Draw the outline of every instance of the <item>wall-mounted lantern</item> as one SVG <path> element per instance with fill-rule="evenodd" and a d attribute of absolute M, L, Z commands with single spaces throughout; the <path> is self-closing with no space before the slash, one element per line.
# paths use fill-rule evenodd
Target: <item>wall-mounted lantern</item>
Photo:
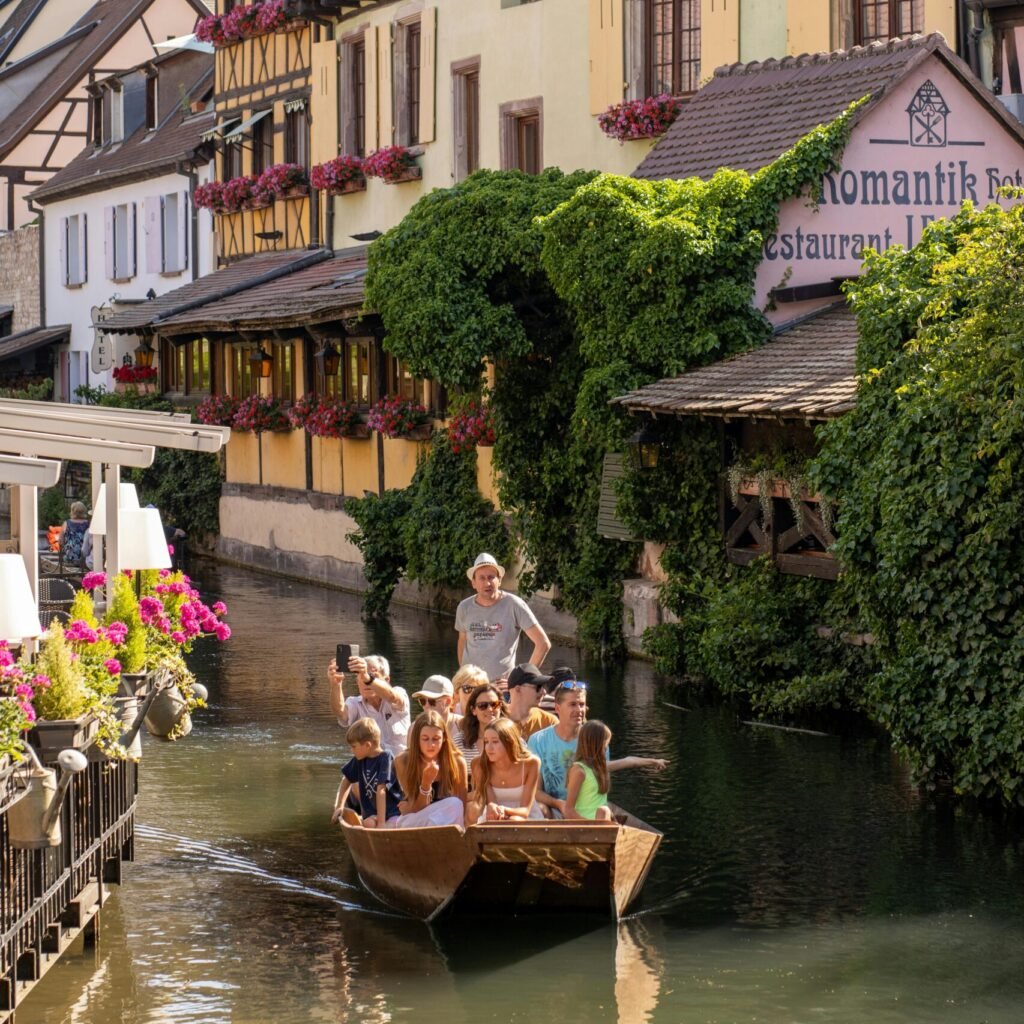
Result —
<path fill-rule="evenodd" d="M 265 379 L 270 377 L 272 373 L 273 361 L 273 357 L 272 352 L 266 352 L 261 345 L 255 348 L 249 357 L 250 366 L 254 374 Z"/>
<path fill-rule="evenodd" d="M 340 361 L 340 351 L 334 344 L 328 341 L 323 346 L 314 356 L 318 368 L 325 378 L 333 377 L 337 373 Z"/>
<path fill-rule="evenodd" d="M 141 368 L 148 368 L 152 367 L 155 354 L 155 350 L 149 340 L 144 338 L 134 350 L 135 364 Z"/>
<path fill-rule="evenodd" d="M 641 429 L 632 435 L 628 442 L 629 453 L 633 465 L 636 470 L 643 471 L 655 469 L 658 464 L 662 440 L 660 433 L 652 423 L 646 421 Z"/>

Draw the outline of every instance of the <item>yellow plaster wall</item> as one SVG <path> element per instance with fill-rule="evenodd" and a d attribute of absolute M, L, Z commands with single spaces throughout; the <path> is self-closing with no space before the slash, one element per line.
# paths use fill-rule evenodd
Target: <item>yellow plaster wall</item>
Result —
<path fill-rule="evenodd" d="M 427 448 L 427 442 L 419 442 L 398 438 L 383 438 L 384 449 L 385 489 L 402 489 L 410 484 L 416 468 L 418 455 Z"/>
<path fill-rule="evenodd" d="M 262 443 L 262 481 L 264 485 L 285 487 L 306 490 L 305 455 L 305 442 L 308 434 L 303 430 L 291 430 L 282 432 L 266 432 L 261 435 Z"/>
<path fill-rule="evenodd" d="M 707 81 L 712 77 L 715 69 L 720 66 L 735 63 L 739 57 L 740 0 L 701 0 L 701 81 Z"/>
<path fill-rule="evenodd" d="M 477 487 L 481 494 L 495 506 L 499 507 L 499 502 L 493 462 L 493 447 L 478 447 L 476 449 L 476 475 Z"/>
<path fill-rule="evenodd" d="M 257 435 L 233 430 L 231 437 L 231 443 L 226 446 L 226 478 L 228 482 L 235 483 L 256 484 L 260 483 L 260 462 Z"/>
<path fill-rule="evenodd" d="M 343 439 L 331 438 L 311 437 L 313 480 L 313 489 L 322 493 L 344 494 L 344 478 L 342 456 Z"/>
<path fill-rule="evenodd" d="M 570 171 L 583 167 L 629 175 L 653 146 L 648 140 L 621 144 L 603 135 L 592 112 L 591 76 L 591 4 L 561 0 L 504 8 L 495 0 L 449 0 L 437 5 L 436 130 L 434 141 L 422 145 L 423 180 L 392 185 L 371 178 L 365 191 L 324 200 L 334 204 L 334 246 L 341 249 L 352 244 L 350 235 L 395 226 L 419 198 L 434 188 L 448 188 L 455 182 L 451 63 L 475 57 L 480 57 L 480 166 L 500 168 L 499 105 L 512 101 L 543 97 L 543 163 Z M 407 12 L 403 4 L 387 4 L 354 13 L 338 23 L 338 37 L 364 26 L 389 28 L 394 18 Z M 616 44 L 605 39 L 606 53 L 612 54 Z M 342 58 L 342 83 L 348 70 Z M 367 75 L 372 71 L 368 46 Z M 390 136 L 379 145 L 391 144 Z"/>
<path fill-rule="evenodd" d="M 950 47 L 955 49 L 956 43 L 956 10 L 954 0 L 924 0 L 924 32 L 928 33 L 937 31 L 942 33 Z"/>
<path fill-rule="evenodd" d="M 787 0 L 787 20 L 788 24 L 787 43 L 788 53 L 792 55 L 807 53 L 827 52 L 830 48 L 830 20 L 827 7 L 822 0 Z"/>
<path fill-rule="evenodd" d="M 348 496 L 362 497 L 365 490 L 377 494 L 378 486 L 377 444 L 375 434 L 367 439 L 342 438 L 341 443 L 344 493 Z"/>

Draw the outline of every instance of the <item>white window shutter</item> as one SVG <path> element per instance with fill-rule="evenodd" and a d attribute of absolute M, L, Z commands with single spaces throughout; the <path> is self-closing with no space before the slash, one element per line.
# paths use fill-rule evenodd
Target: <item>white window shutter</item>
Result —
<path fill-rule="evenodd" d="M 127 248 L 127 262 L 130 273 L 126 276 L 135 277 L 138 271 L 137 248 L 137 203 L 133 202 L 128 205 Z"/>
<path fill-rule="evenodd" d="M 58 240 L 59 244 L 59 263 L 61 279 L 61 283 L 66 286 L 69 284 L 69 263 L 68 240 L 68 218 L 62 217 L 59 222 Z"/>
<path fill-rule="evenodd" d="M 146 196 L 143 202 L 143 227 L 145 238 L 145 267 L 147 273 L 159 273 L 164 270 L 163 261 L 162 230 L 162 207 L 163 199 L 159 196 Z"/>
<path fill-rule="evenodd" d="M 436 29 L 437 7 L 427 7 L 421 16 L 420 63 L 420 103 L 418 137 L 420 143 L 432 142 L 435 137 L 436 73 Z"/>
<path fill-rule="evenodd" d="M 179 194 L 177 208 L 177 242 L 178 264 L 175 270 L 186 270 L 189 265 L 189 250 L 190 194 L 186 189 Z"/>
<path fill-rule="evenodd" d="M 114 280 L 116 276 L 115 269 L 115 208 L 107 205 L 104 209 L 104 246 L 105 274 L 108 279 Z"/>
<path fill-rule="evenodd" d="M 87 214 L 84 213 L 80 215 L 79 231 L 79 279 L 80 283 L 86 282 L 88 278 L 88 247 L 87 243 L 88 237 L 87 229 L 88 225 Z"/>

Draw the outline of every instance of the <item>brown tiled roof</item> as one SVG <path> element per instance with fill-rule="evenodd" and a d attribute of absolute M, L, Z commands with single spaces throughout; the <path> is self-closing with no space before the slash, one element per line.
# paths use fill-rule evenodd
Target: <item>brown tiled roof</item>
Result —
<path fill-rule="evenodd" d="M 66 341 L 70 335 L 71 325 L 57 325 L 48 327 L 36 327 L 0 338 L 0 360 L 4 360 L 33 350 L 49 344 Z"/>
<path fill-rule="evenodd" d="M 855 314 L 843 303 L 819 311 L 790 325 L 781 325 L 774 339 L 762 347 L 673 378 L 658 381 L 614 400 L 630 410 L 665 415 L 824 420 L 838 416 L 854 407 L 856 391 L 856 351 L 858 335 Z"/>
<path fill-rule="evenodd" d="M 192 158 L 202 145 L 201 135 L 216 121 L 214 111 L 182 118 L 180 106 L 182 96 L 189 99 L 201 96 L 213 83 L 213 55 L 184 50 L 174 61 L 160 61 L 160 94 L 172 95 L 177 100 L 160 125 L 150 133 L 141 125 L 129 138 L 118 144 L 97 150 L 88 145 L 63 169 L 54 174 L 45 184 L 32 193 L 33 200 L 44 204 L 55 199 L 107 189 L 125 181 L 168 173 L 181 161 Z"/>
<path fill-rule="evenodd" d="M 332 255 L 329 249 L 293 250 L 262 253 L 238 261 L 155 298 L 119 311 L 103 321 L 99 326 L 103 331 L 117 333 L 151 332 L 154 328 L 159 329 L 159 321 L 215 301 L 235 292 L 252 288 L 256 284 L 327 259 Z"/>
<path fill-rule="evenodd" d="M 146 11 L 154 0 L 100 0 L 89 9 L 65 38 L 73 36 L 73 44 L 65 49 L 62 57 L 45 80 L 45 85 L 32 91 L 28 98 L 14 106 L 0 121 L 0 159 L 73 87 Z M 61 46 L 63 40 L 57 40 L 50 46 L 0 70 L 0 86 L 6 79 L 32 73 L 33 64 L 54 48 Z M 198 0 L 188 0 L 197 10 L 197 17 L 200 13 Z"/>
<path fill-rule="evenodd" d="M 288 329 L 306 324 L 315 324 L 351 315 L 362 308 L 367 261 L 367 246 L 360 246 L 336 252 L 329 259 L 233 296 L 219 300 L 162 321 L 156 327 L 158 333 L 168 335 L 216 331 Z"/>
<path fill-rule="evenodd" d="M 1018 140 L 1024 141 L 1024 128 L 980 84 L 965 63 L 948 48 L 940 34 L 936 33 L 841 51 L 730 65 L 717 69 L 712 80 L 695 94 L 666 133 L 636 169 L 633 177 L 657 180 L 698 176 L 707 179 L 722 167 L 754 172 L 768 165 L 815 127 L 831 122 L 854 102 L 869 95 L 871 99 L 854 114 L 855 122 L 863 117 L 884 95 L 933 54 L 940 58 Z"/>

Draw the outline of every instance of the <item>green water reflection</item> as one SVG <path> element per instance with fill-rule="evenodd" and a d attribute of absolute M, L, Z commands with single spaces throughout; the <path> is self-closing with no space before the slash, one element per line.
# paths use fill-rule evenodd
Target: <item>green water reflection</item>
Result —
<path fill-rule="evenodd" d="M 66 1022 L 430 1022 L 526 1021 L 645 1022 L 991 1022 L 1020 1022 L 1024 990 L 1024 892 L 1020 832 L 916 796 L 883 742 L 750 730 L 725 709 L 696 706 L 688 693 L 658 686 L 645 665 L 606 675 L 588 665 L 593 713 L 613 726 L 615 752 L 667 756 L 673 764 L 663 775 L 623 774 L 615 779 L 615 797 L 667 834 L 644 896 L 634 915 L 618 925 L 591 921 L 453 920 L 433 928 L 384 913 L 360 888 L 343 843 L 327 822 L 343 749 L 339 730 L 328 711 L 324 663 L 340 640 L 389 653 L 397 680 L 413 689 L 429 672 L 454 668 L 452 622 L 405 609 L 368 633 L 353 597 L 233 570 L 204 570 L 204 590 L 228 601 L 234 636 L 229 644 L 200 652 L 201 673 L 212 699 L 191 737 L 175 745 L 146 742 L 136 860 L 103 912 L 100 947 L 59 965 L 18 1013 L 19 1024 Z"/>

